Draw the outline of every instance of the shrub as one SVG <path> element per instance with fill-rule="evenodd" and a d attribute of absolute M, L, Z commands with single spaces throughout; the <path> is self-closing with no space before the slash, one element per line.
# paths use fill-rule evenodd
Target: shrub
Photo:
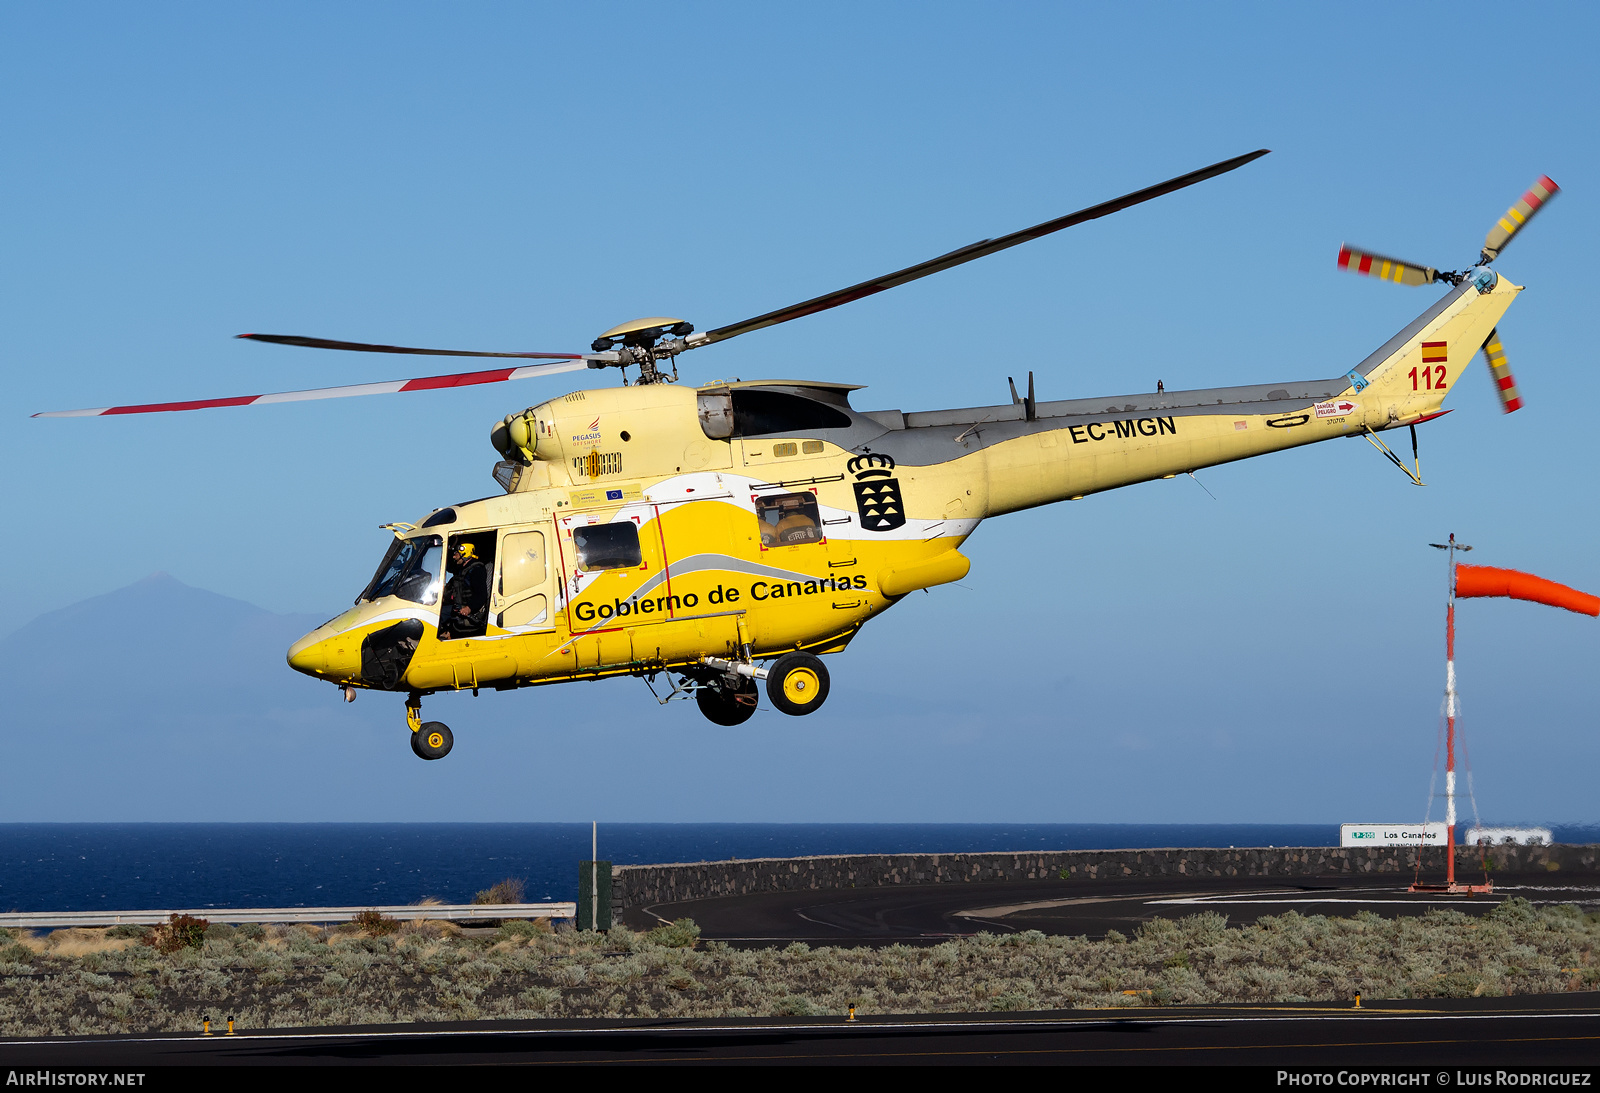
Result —
<path fill-rule="evenodd" d="M 1046 940 L 1046 935 L 1037 930 L 1028 930 L 1006 935 L 1000 938 L 1000 944 L 1011 946 L 1027 946 L 1041 943 Z"/>
<path fill-rule="evenodd" d="M 140 925 L 124 923 L 113 926 L 107 930 L 106 937 L 112 939 L 142 939 L 150 932 L 150 928 Z"/>
<path fill-rule="evenodd" d="M 397 919 L 384 915 L 376 909 L 369 909 L 356 913 L 351 922 L 369 936 L 374 937 L 386 936 L 399 930 L 401 924 Z"/>
<path fill-rule="evenodd" d="M 506 940 L 517 939 L 526 939 L 541 934 L 549 934 L 551 930 L 548 919 L 526 920 L 505 920 L 499 928 L 499 934 L 501 938 Z"/>
<path fill-rule="evenodd" d="M 1504 901 L 1489 914 L 1490 918 L 1509 923 L 1522 923 L 1531 921 L 1535 916 L 1533 905 L 1526 899 L 1514 896 Z"/>
<path fill-rule="evenodd" d="M 525 880 L 520 878 L 507 878 L 490 887 L 476 892 L 471 903 L 478 905 L 517 904 L 525 902 Z"/>
<path fill-rule="evenodd" d="M 700 928 L 691 918 L 680 918 L 670 925 L 662 926 L 650 931 L 644 937 L 648 943 L 670 948 L 693 948 L 697 942 L 700 934 Z M 787 951 L 793 951 L 792 946 Z"/>
<path fill-rule="evenodd" d="M 1219 939 L 1225 935 L 1228 917 L 1216 912 L 1204 912 L 1188 916 L 1179 921 L 1180 930 L 1191 937 L 1209 942 Z"/>
<path fill-rule="evenodd" d="M 167 954 L 175 953 L 185 948 L 203 948 L 206 932 L 209 925 L 207 920 L 174 912 L 169 916 L 169 921 L 154 928 L 142 939 L 143 943 Z"/>
<path fill-rule="evenodd" d="M 558 1003 L 561 997 L 559 992 L 548 988 L 536 987 L 531 987 L 521 992 L 517 997 L 519 1001 L 529 1009 L 537 1011 L 547 1011 Z"/>

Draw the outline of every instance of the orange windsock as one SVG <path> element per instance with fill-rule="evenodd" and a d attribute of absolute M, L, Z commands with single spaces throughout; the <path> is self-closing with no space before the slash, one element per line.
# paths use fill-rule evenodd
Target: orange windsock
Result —
<path fill-rule="evenodd" d="M 1456 567 L 1456 596 L 1462 598 L 1485 597 L 1505 597 L 1536 602 L 1592 616 L 1600 616 L 1600 598 L 1534 575 L 1514 570 L 1461 564 Z"/>

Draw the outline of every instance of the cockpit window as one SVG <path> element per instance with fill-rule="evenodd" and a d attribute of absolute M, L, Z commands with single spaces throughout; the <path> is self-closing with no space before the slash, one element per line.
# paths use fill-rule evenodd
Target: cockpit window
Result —
<path fill-rule="evenodd" d="M 442 583 L 442 540 L 436 536 L 420 536 L 392 542 L 372 581 L 356 601 L 372 601 L 392 594 L 427 607 L 437 604 Z"/>

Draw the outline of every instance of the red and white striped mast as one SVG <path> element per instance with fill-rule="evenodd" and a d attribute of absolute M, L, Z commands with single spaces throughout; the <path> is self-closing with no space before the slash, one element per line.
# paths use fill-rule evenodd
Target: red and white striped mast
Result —
<path fill-rule="evenodd" d="M 1457 708 L 1457 694 L 1454 656 L 1456 589 L 1455 552 L 1470 551 L 1470 546 L 1456 543 L 1452 532 L 1447 545 L 1448 573 L 1446 699 L 1447 737 L 1446 742 L 1447 760 L 1446 783 L 1447 865 L 1447 884 L 1453 887 L 1455 883 L 1454 869 L 1455 857 L 1455 830 L 1457 819 L 1455 795 L 1456 777 L 1454 742 Z"/>
<path fill-rule="evenodd" d="M 1455 830 L 1457 822 L 1456 801 L 1455 731 L 1458 706 L 1454 653 L 1457 576 L 1455 553 L 1473 550 L 1470 545 L 1459 544 L 1451 532 L 1447 544 L 1428 544 L 1436 548 L 1447 551 L 1447 571 L 1448 581 L 1445 708 L 1447 725 L 1446 746 L 1447 763 L 1446 778 L 1447 876 L 1445 885 L 1413 884 L 1411 891 L 1444 891 L 1463 894 L 1486 893 L 1492 891 L 1492 884 L 1487 882 L 1480 886 L 1455 884 Z"/>

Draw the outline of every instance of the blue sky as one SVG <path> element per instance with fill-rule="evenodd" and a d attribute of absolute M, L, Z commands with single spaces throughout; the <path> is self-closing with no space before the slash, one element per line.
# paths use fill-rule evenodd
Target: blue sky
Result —
<path fill-rule="evenodd" d="M 1493 220 L 1542 172 L 1565 190 L 1497 266 L 1528 289 L 1500 327 L 1528 408 L 1503 417 L 1480 363 L 1422 437 L 1426 490 L 1414 487 L 1362 443 L 1335 443 L 1202 473 L 1216 500 L 1183 478 L 996 520 L 972 538 L 970 578 L 898 606 L 835 659 L 830 707 L 804 722 L 768 713 L 737 734 L 655 706 L 634 682 L 432 702 L 457 731 L 457 754 L 423 769 L 396 733 L 372 736 L 377 773 L 339 816 L 308 808 L 218 818 L 404 818 L 425 775 L 435 819 L 577 819 L 594 807 L 547 766 L 601 758 L 617 788 L 610 820 L 1332 821 L 1415 817 L 1426 793 L 1442 674 L 1443 563 L 1425 544 L 1456 530 L 1481 560 L 1600 591 L 1591 417 L 1600 389 L 1592 353 L 1597 15 L 1588 6 L 1390 5 L 484 5 L 10 5 L 1 9 L 0 346 L 6 366 L 3 495 L 13 553 L 14 623 L 161 572 L 272 611 L 334 614 L 364 584 L 386 542 L 376 525 L 493 491 L 488 425 L 508 412 L 593 381 L 592 373 L 466 391 L 113 420 L 30 421 L 33 410 L 262 392 L 418 375 L 406 361 L 232 342 L 247 330 L 450 347 L 574 350 L 622 319 L 661 313 L 719 326 L 1263 146 L 1274 153 L 1232 175 L 908 287 L 686 357 L 690 378 L 796 376 L 864 383 L 857 406 L 908 410 L 992 402 L 1031 368 L 1042 399 L 1328 376 L 1355 364 L 1435 297 L 1337 272 L 1342 240 L 1449 269 L 1469 264 Z M 1524 604 L 1477 602 L 1462 608 L 1460 669 L 1480 805 L 1501 817 L 1594 821 L 1600 729 L 1589 692 L 1600 623 Z M 350 724 L 398 726 L 401 701 L 363 696 Z M 474 736 L 495 741 L 493 768 L 469 757 Z M 171 688 L 184 691 L 182 651 L 174 650 Z M 510 770 L 545 781 L 522 796 Z M 313 687 L 283 669 L 286 695 Z"/>

